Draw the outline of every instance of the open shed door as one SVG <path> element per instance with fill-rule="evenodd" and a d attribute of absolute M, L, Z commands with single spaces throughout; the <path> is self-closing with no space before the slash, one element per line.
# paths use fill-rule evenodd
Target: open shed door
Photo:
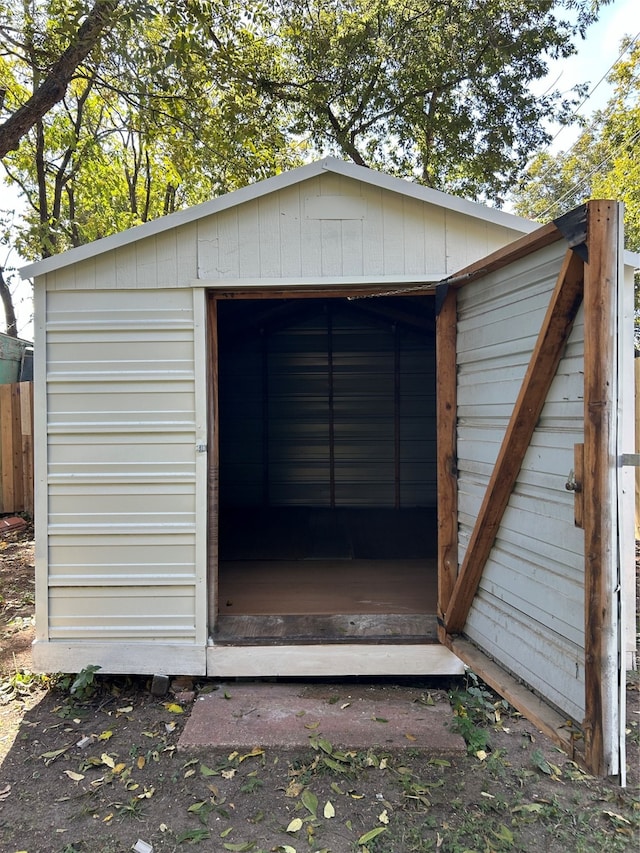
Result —
<path fill-rule="evenodd" d="M 618 290 L 622 278 L 621 205 L 595 200 L 484 259 L 440 286 L 437 340 L 439 443 L 439 610 L 441 640 L 577 760 L 599 775 L 623 774 L 621 689 L 620 563 L 618 545 L 617 467 L 622 449 L 617 447 L 618 383 Z"/>

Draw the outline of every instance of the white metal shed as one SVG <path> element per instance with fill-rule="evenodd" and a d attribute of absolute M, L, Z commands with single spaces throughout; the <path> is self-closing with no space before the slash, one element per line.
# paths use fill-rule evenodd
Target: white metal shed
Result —
<path fill-rule="evenodd" d="M 36 667 L 72 672 L 94 663 L 107 672 L 267 676 L 442 674 L 460 672 L 464 659 L 576 755 L 598 772 L 620 772 L 620 656 L 633 645 L 619 608 L 633 602 L 633 479 L 621 456 L 633 450 L 632 276 L 624 272 L 620 206 L 595 201 L 544 229 L 519 218 L 333 159 L 325 159 L 190 209 L 32 265 L 22 275 L 35 277 Z M 568 716 L 584 731 L 584 747 L 562 727 Z"/>

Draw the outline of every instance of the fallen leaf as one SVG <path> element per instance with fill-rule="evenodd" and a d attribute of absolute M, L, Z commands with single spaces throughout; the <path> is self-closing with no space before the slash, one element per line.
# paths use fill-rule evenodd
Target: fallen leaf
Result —
<path fill-rule="evenodd" d="M 98 737 L 98 740 L 102 741 L 106 741 L 110 739 L 113 735 L 113 731 L 109 730 L 105 730 L 107 731 L 103 731 Z"/>
<path fill-rule="evenodd" d="M 373 716 L 371 719 L 376 722 L 381 723 L 388 723 L 388 719 L 386 718 Z"/>
<path fill-rule="evenodd" d="M 319 737 L 317 740 L 317 744 L 324 753 L 331 755 L 333 752 L 333 746 L 326 738 Z"/>
<path fill-rule="evenodd" d="M 138 800 L 139 799 L 147 799 L 151 798 L 154 794 L 155 793 L 155 789 L 156 788 L 152 787 L 147 790 L 146 787 L 142 794 L 137 795 Z"/>
<path fill-rule="evenodd" d="M 389 818 L 387 810 L 386 809 L 378 815 L 378 819 L 380 823 L 387 825 L 389 824 Z"/>
<path fill-rule="evenodd" d="M 340 707 L 342 711 L 343 710 L 349 707 L 352 704 L 349 702 L 345 702 L 347 703 L 343 703 Z"/>
<path fill-rule="evenodd" d="M 544 805 L 541 803 L 533 803 L 517 806 L 511 809 L 512 813 L 517 813 L 521 812 L 528 813 L 539 813 L 544 809 Z"/>
<path fill-rule="evenodd" d="M 78 782 L 84 779 L 86 777 L 82 774 L 78 773 L 69 770 L 65 770 L 64 773 L 73 781 Z"/>
<path fill-rule="evenodd" d="M 478 750 L 475 754 L 477 758 L 481 761 L 484 761 L 487 757 L 487 752 L 484 750 Z"/>
<path fill-rule="evenodd" d="M 69 749 L 69 747 L 65 747 L 60 749 L 43 753 L 38 757 L 45 759 L 45 763 L 47 766 L 52 763 Z"/>
<path fill-rule="evenodd" d="M 127 706 L 116 709 L 116 712 L 124 714 L 129 713 L 133 711 L 133 706 L 129 705 L 130 706 Z"/>
<path fill-rule="evenodd" d="M 304 784 L 296 780 L 291 780 L 289 783 L 285 792 L 285 797 L 296 798 L 301 794 L 304 789 Z"/>
<path fill-rule="evenodd" d="M 168 712 L 175 714 L 180 714 L 184 713 L 184 709 L 179 705 L 175 703 L 162 703 Z"/>
<path fill-rule="evenodd" d="M 498 839 L 506 842 L 509 846 L 513 845 L 514 839 L 513 833 L 502 823 L 499 828 L 499 832 L 493 831 L 493 835 Z"/>
<path fill-rule="evenodd" d="M 408 740 L 413 742 L 414 741 L 417 739 L 416 736 L 410 733 L 405 733 L 405 738 Z"/>
<path fill-rule="evenodd" d="M 4 787 L 4 788 L 0 790 L 0 801 L 6 800 L 10 795 L 11 791 L 11 785 L 9 784 Z"/>
<path fill-rule="evenodd" d="M 330 819 L 335 817 L 335 809 L 331 801 L 327 801 L 324 807 L 323 814 L 325 819 Z"/>
<path fill-rule="evenodd" d="M 632 823 L 628 819 L 621 815 L 608 810 L 604 810 L 603 813 L 611 818 L 613 822 L 620 822 L 624 824 L 630 825 Z"/>
<path fill-rule="evenodd" d="M 219 771 L 213 770 L 204 764 L 200 764 L 200 772 L 202 776 L 207 777 L 215 775 L 219 775 Z"/>
<path fill-rule="evenodd" d="M 110 822 L 113 818 L 113 813 L 110 813 L 104 817 L 102 822 L 106 823 Z"/>
<path fill-rule="evenodd" d="M 143 769 L 146 763 L 146 760 L 144 756 L 139 756 L 137 760 L 137 765 L 138 769 Z"/>
<path fill-rule="evenodd" d="M 233 827 L 231 826 L 229 827 L 228 827 L 220 833 L 220 838 L 225 838 L 233 831 Z"/>
<path fill-rule="evenodd" d="M 285 830 L 290 833 L 294 833 L 300 830 L 303 825 L 303 821 L 299 818 L 294 818 L 289 824 Z"/>
<path fill-rule="evenodd" d="M 358 845 L 364 845 L 375 838 L 382 833 L 386 831 L 386 827 L 377 827 L 362 835 L 357 841 Z"/>
<path fill-rule="evenodd" d="M 101 754 L 101 762 L 107 766 L 112 769 L 115 768 L 115 761 L 106 753 Z"/>
<path fill-rule="evenodd" d="M 318 803 L 318 798 L 312 791 L 307 788 L 306 787 L 301 796 L 301 800 L 306 809 L 316 818 L 317 813 Z"/>
<path fill-rule="evenodd" d="M 320 724 L 320 722 L 319 721 L 303 725 L 307 729 L 314 730 L 318 728 Z"/>
<path fill-rule="evenodd" d="M 229 770 L 225 770 L 221 771 L 221 774 L 223 778 L 228 779 L 232 779 L 238 771 L 235 769 L 231 769 Z"/>
<path fill-rule="evenodd" d="M 255 757 L 260 755 L 264 755 L 264 749 L 257 747 L 253 747 L 251 751 L 243 755 L 239 756 L 238 761 L 239 763 L 250 757 Z"/>

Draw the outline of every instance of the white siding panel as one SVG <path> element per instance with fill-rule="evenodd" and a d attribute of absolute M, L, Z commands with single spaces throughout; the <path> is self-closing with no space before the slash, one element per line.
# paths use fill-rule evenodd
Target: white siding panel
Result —
<path fill-rule="evenodd" d="M 49 606 L 48 637 L 50 641 L 79 640 L 196 643 L 205 644 L 206 628 L 197 600 L 204 595 L 204 567 L 197 564 L 196 437 L 196 424 L 193 293 L 191 289 L 155 290 L 119 290 L 117 296 L 104 290 L 48 293 L 47 298 L 47 443 Z M 154 237 L 144 249 L 149 264 L 136 283 L 150 284 L 158 246 Z M 162 235 L 167 260 L 173 237 Z"/>
<path fill-rule="evenodd" d="M 580 721 L 584 712 L 584 533 L 574 526 L 574 496 L 564 488 L 574 460 L 574 444 L 583 441 L 583 324 L 580 310 L 505 513 L 465 627 L 465 633 L 484 650 L 571 717 Z M 459 291 L 459 405 L 458 440 L 460 553 L 463 557 L 558 274 L 566 246 L 562 241 L 513 266 Z"/>

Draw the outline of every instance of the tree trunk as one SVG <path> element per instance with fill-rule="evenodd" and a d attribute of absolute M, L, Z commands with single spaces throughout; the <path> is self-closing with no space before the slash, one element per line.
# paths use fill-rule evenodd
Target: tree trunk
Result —
<path fill-rule="evenodd" d="M 74 39 L 51 68 L 41 84 L 27 102 L 0 126 L 0 158 L 18 147 L 21 140 L 31 129 L 55 104 L 62 100 L 77 68 L 84 61 L 101 38 L 121 0 L 95 0 L 94 6 L 80 26 Z"/>
<path fill-rule="evenodd" d="M 6 320 L 6 334 L 12 337 L 18 337 L 17 322 L 12 295 L 7 282 L 4 277 L 4 270 L 0 265 L 0 299 L 4 309 Z"/>

